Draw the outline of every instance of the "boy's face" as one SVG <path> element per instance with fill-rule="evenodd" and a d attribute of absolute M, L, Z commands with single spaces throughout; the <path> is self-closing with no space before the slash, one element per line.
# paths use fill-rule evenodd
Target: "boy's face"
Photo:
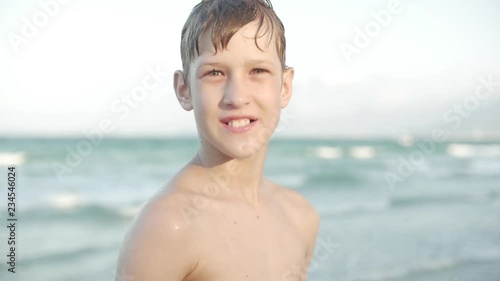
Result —
<path fill-rule="evenodd" d="M 246 158 L 267 144 L 278 123 L 281 109 L 287 105 L 291 96 L 292 90 L 293 69 L 282 70 L 275 43 L 269 44 L 270 31 L 256 40 L 260 49 L 255 44 L 255 36 L 258 26 L 258 22 L 252 22 L 243 27 L 231 38 L 226 49 L 219 49 L 216 55 L 209 32 L 204 32 L 199 41 L 199 55 L 190 65 L 188 86 L 182 79 L 182 74 L 178 71 L 175 76 L 174 86 L 181 105 L 187 110 L 193 109 L 199 135 L 203 143 L 207 144 L 228 156 L 234 158 Z"/>

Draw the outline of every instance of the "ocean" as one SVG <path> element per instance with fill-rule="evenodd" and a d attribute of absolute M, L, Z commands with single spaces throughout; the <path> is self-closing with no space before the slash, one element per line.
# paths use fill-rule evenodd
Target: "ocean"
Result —
<path fill-rule="evenodd" d="M 266 175 L 277 183 L 300 192 L 316 207 L 321 217 L 321 227 L 308 281 L 374 281 L 378 280 L 441 281 L 500 281 L 500 141 L 450 141 L 437 143 L 409 138 L 398 140 L 328 140 L 272 139 L 265 168 Z M 0 280 L 74 281 L 113 280 L 115 265 L 124 234 L 143 203 L 168 181 L 197 151 L 197 139 L 107 139 L 97 144 L 75 139 L 0 139 L 0 185 L 2 189 L 0 199 Z M 17 170 L 16 209 L 16 273 L 8 273 L 7 182 L 7 162 L 15 162 Z"/>

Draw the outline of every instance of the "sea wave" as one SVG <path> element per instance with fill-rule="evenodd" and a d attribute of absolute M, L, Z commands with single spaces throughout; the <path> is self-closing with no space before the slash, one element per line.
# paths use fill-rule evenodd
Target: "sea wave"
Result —
<path fill-rule="evenodd" d="M 375 157 L 376 155 L 376 151 L 374 147 L 370 146 L 359 146 L 355 147 L 352 147 L 350 150 L 350 156 L 356 159 L 371 159 Z"/>
<path fill-rule="evenodd" d="M 323 216 L 327 217 L 329 216 L 346 215 L 362 213 L 385 211 L 390 208 L 390 200 L 375 200 L 377 201 L 365 202 L 354 202 L 334 204 L 329 205 L 322 209 L 318 208 Z"/>
<path fill-rule="evenodd" d="M 48 200 L 52 206 L 58 209 L 69 210 L 85 204 L 83 198 L 75 194 L 71 194 L 67 193 L 69 194 L 62 194 L 52 195 L 48 197 Z"/>
<path fill-rule="evenodd" d="M 444 204 L 448 203 L 452 204 L 457 203 L 483 203 L 491 201 L 498 197 L 498 193 L 494 191 L 488 191 L 490 192 L 471 194 L 455 194 L 433 195 L 406 196 L 404 196 L 391 198 L 390 203 L 391 207 L 395 208 L 404 207 L 408 207 L 418 205 L 440 204 Z"/>
<path fill-rule="evenodd" d="M 41 263 L 52 264 L 55 262 L 65 261 L 72 260 L 76 260 L 82 257 L 88 256 L 92 256 L 98 254 L 116 250 L 116 245 L 98 246 L 92 245 L 94 246 L 89 246 L 81 247 L 74 249 L 61 249 L 48 252 L 45 252 L 29 256 L 26 256 L 19 261 L 24 266 L 28 266 L 32 264 L 37 264 Z"/>
<path fill-rule="evenodd" d="M 345 190 L 346 189 L 352 189 L 361 186 L 361 184 L 368 182 L 369 178 L 365 175 L 356 172 L 356 171 L 334 170 L 328 173 L 319 173 L 312 175 L 307 175 L 303 186 L 313 186 L 318 188 L 339 189 Z"/>
<path fill-rule="evenodd" d="M 0 152 L 0 166 L 11 166 L 9 165 L 19 166 L 25 163 L 26 161 L 26 154 L 23 150 L 19 152 Z"/>
<path fill-rule="evenodd" d="M 370 272 L 365 274 L 354 280 L 359 281 L 379 281 L 386 280 L 388 281 L 393 280 L 408 279 L 413 276 L 417 276 L 434 272 L 477 264 L 484 263 L 493 263 L 500 262 L 500 251 L 495 253 L 485 254 L 478 254 L 478 255 L 460 259 L 456 258 L 441 258 L 425 260 L 413 266 L 406 268 L 402 268 L 387 270 L 382 271 L 384 272 Z"/>
<path fill-rule="evenodd" d="M 298 189 L 302 187 L 306 181 L 306 177 L 304 174 L 296 173 L 294 174 L 276 174 L 271 177 L 273 181 L 274 181 L 288 188 L 294 189 Z"/>
<path fill-rule="evenodd" d="M 350 157 L 356 159 L 371 159 L 375 157 L 377 153 L 375 147 L 371 146 L 365 146 L 342 147 L 336 146 L 320 146 L 314 147 L 309 149 L 309 153 L 314 156 L 318 158 L 327 159 L 339 159 L 345 157 Z"/>
<path fill-rule="evenodd" d="M 318 205 L 318 208 L 322 215 L 326 217 L 331 216 L 359 214 L 378 212 L 382 212 L 396 209 L 437 204 L 441 205 L 446 204 L 454 204 L 458 203 L 473 204 L 480 204 L 489 202 L 493 202 L 500 197 L 500 192 L 492 191 L 475 194 L 459 194 L 438 196 L 440 195 L 394 197 L 369 201 L 346 202 L 335 204 L 329 204 L 322 207 Z"/>
<path fill-rule="evenodd" d="M 142 206 L 141 204 L 137 203 L 133 204 L 121 205 L 90 202 L 69 200 L 57 205 L 40 204 L 35 206 L 22 208 L 19 212 L 19 215 L 25 220 L 50 220 L 50 221 L 67 219 L 72 220 L 82 220 L 89 219 L 96 222 L 110 222 L 120 220 L 128 220 L 136 216 L 139 212 Z"/>
<path fill-rule="evenodd" d="M 319 158 L 326 159 L 338 159 L 343 157 L 344 153 L 342 149 L 343 148 L 337 147 L 323 146 L 319 146 L 311 149 L 310 148 L 310 153 L 315 156 Z"/>
<path fill-rule="evenodd" d="M 458 143 L 452 143 L 448 145 L 447 150 L 448 155 L 457 158 L 462 158 L 485 157 L 500 157 L 500 145 L 495 144 L 483 145 L 478 145 Z"/>

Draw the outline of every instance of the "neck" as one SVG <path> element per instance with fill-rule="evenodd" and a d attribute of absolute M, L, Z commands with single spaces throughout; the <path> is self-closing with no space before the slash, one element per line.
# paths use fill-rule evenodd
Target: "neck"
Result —
<path fill-rule="evenodd" d="M 243 159 L 233 158 L 222 153 L 213 147 L 204 145 L 202 141 L 200 148 L 190 164 L 202 169 L 209 177 L 213 182 L 226 191 L 229 197 L 243 199 L 248 201 L 253 205 L 257 206 L 259 202 L 259 196 L 264 182 L 263 171 L 267 149 L 267 145 L 251 156 Z"/>

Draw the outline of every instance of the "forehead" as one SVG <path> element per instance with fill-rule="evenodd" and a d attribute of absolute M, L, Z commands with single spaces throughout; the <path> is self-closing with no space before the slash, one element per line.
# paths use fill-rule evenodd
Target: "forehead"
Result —
<path fill-rule="evenodd" d="M 212 30 L 205 31 L 200 37 L 198 42 L 199 46 L 199 54 L 195 61 L 203 60 L 207 58 L 232 56 L 257 58 L 261 59 L 265 59 L 279 64 L 279 59 L 276 42 L 276 36 L 273 36 L 273 30 L 269 28 L 267 23 L 263 23 L 259 31 L 259 22 L 253 21 L 239 29 L 231 38 L 225 48 L 222 48 L 221 44 L 218 39 L 218 35 L 214 36 L 215 43 L 212 40 Z"/>

